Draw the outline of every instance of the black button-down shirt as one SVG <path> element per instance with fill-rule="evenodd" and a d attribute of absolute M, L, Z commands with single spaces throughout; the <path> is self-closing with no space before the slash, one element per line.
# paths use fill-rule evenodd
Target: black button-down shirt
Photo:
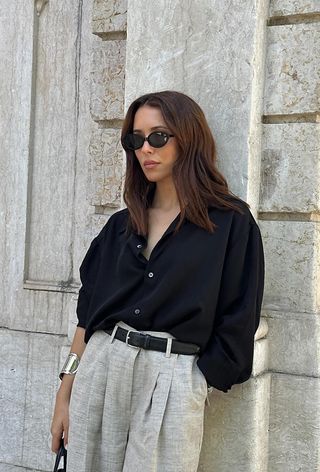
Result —
<path fill-rule="evenodd" d="M 180 215 L 174 219 L 154 248 L 148 261 L 141 252 L 148 242 L 143 236 L 131 232 L 127 237 L 125 233 L 129 210 L 123 209 L 113 214 L 90 246 L 80 268 L 81 285 L 77 307 L 78 325 L 86 329 L 85 339 L 86 343 L 95 330 L 112 328 L 116 322 L 121 320 L 138 330 L 169 331 L 177 340 L 198 344 L 201 349 L 197 363 L 209 384 L 225 392 L 234 384 L 249 379 L 252 369 L 254 335 L 259 323 L 264 281 L 264 258 L 260 230 L 249 209 L 243 205 L 244 214 L 231 210 L 223 210 L 209 207 L 209 216 L 218 227 L 213 234 L 185 219 L 177 234 L 173 233 Z"/>

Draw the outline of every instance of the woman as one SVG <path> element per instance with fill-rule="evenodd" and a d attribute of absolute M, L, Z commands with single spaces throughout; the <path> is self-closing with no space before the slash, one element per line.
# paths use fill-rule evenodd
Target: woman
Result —
<path fill-rule="evenodd" d="M 143 95 L 130 105 L 123 124 L 121 141 L 126 153 L 126 171 L 124 198 L 127 208 L 114 213 L 92 243 L 80 267 L 81 285 L 77 308 L 78 324 L 57 396 L 52 428 L 52 450 L 57 451 L 62 434 L 68 446 L 68 472 L 143 472 L 197 471 L 202 440 L 204 409 L 209 387 L 227 392 L 233 384 L 244 382 L 251 376 L 254 335 L 259 323 L 264 277 L 264 259 L 260 231 L 246 203 L 230 192 L 225 179 L 217 169 L 214 141 L 202 110 L 190 97 L 173 90 Z M 70 434 L 68 424 L 70 395 Z M 75 373 L 80 358 L 79 371 Z"/>

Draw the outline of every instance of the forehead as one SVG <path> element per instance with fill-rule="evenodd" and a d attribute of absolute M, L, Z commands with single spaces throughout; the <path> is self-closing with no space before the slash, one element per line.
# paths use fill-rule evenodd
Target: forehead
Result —
<path fill-rule="evenodd" d="M 139 108 L 135 114 L 133 125 L 134 129 L 141 130 L 158 126 L 166 126 L 163 116 L 159 108 L 153 107 L 146 105 L 144 105 Z"/>

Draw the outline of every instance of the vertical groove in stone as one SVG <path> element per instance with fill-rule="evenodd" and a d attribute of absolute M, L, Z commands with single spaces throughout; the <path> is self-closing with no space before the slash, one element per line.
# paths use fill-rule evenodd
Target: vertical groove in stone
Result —
<path fill-rule="evenodd" d="M 33 32 L 32 65 L 32 82 L 31 93 L 30 116 L 30 125 L 28 163 L 27 193 L 26 220 L 26 225 L 24 271 L 24 281 L 28 280 L 30 256 L 29 258 L 30 243 L 31 221 L 32 195 L 33 162 L 34 154 L 34 140 L 35 118 L 36 94 L 37 61 L 38 49 L 39 16 L 37 14 L 35 4 L 34 6 L 33 19 L 34 23 Z"/>

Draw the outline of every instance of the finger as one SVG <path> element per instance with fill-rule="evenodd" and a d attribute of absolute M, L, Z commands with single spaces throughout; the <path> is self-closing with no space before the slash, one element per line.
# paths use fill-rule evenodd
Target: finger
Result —
<path fill-rule="evenodd" d="M 69 427 L 69 423 L 67 420 L 64 424 L 64 446 L 66 447 L 68 443 L 68 439 Z"/>
<path fill-rule="evenodd" d="M 52 433 L 52 444 L 51 448 L 53 452 L 57 453 L 59 449 L 62 436 L 62 428 L 58 430 L 54 430 L 50 433 Z"/>

